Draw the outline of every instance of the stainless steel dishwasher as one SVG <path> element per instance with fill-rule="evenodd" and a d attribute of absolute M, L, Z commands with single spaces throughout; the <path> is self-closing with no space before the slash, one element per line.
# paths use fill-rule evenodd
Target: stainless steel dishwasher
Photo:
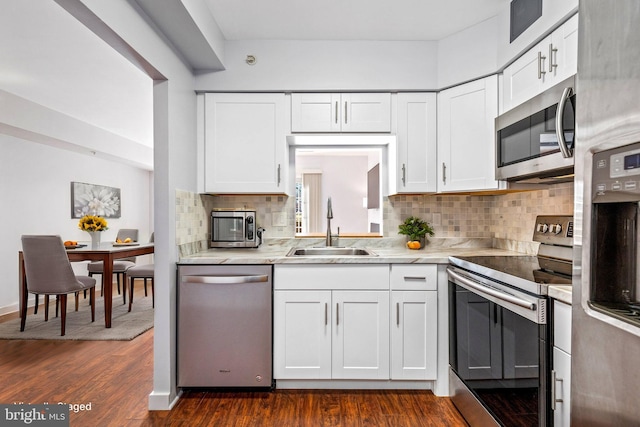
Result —
<path fill-rule="evenodd" d="M 178 329 L 177 333 L 178 355 L 178 387 L 240 387 L 273 388 L 272 357 L 272 265 L 178 265 Z"/>

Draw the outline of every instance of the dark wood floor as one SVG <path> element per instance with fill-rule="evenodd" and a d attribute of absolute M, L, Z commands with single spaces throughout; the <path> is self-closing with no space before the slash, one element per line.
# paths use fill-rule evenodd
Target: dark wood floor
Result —
<path fill-rule="evenodd" d="M 448 398 L 438 398 L 428 391 L 321 391 L 313 390 L 297 391 L 279 390 L 269 393 L 222 393 L 210 391 L 187 391 L 171 411 L 148 411 L 148 397 L 152 389 L 153 329 L 131 341 L 86 341 L 0 340 L 0 403 L 48 403 L 90 404 L 92 409 L 70 414 L 70 426 L 108 426 L 121 427 L 144 426 L 417 426 L 467 426 Z"/>

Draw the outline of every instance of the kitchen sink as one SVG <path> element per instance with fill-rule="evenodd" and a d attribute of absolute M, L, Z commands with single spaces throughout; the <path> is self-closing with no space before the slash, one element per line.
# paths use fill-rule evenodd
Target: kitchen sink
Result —
<path fill-rule="evenodd" d="M 374 252 L 363 248 L 341 247 L 323 247 L 301 248 L 296 248 L 294 247 L 285 255 L 289 257 L 302 256 L 378 256 Z"/>

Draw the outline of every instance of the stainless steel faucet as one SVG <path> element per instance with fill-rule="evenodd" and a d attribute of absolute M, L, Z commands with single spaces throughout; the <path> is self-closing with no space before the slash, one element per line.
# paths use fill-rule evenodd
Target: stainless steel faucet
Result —
<path fill-rule="evenodd" d="M 333 217 L 331 199 L 329 196 L 328 200 L 327 211 L 327 227 L 326 240 L 325 245 L 328 247 L 332 246 L 331 220 Z"/>

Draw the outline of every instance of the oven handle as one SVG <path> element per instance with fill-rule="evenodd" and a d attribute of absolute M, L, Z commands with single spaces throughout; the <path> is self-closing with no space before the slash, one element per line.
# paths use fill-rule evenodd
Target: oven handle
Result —
<path fill-rule="evenodd" d="M 478 292 L 493 296 L 494 297 L 533 311 L 536 311 L 536 304 L 529 302 L 508 294 L 486 287 L 459 274 L 447 267 L 447 273 L 456 280 Z"/>

